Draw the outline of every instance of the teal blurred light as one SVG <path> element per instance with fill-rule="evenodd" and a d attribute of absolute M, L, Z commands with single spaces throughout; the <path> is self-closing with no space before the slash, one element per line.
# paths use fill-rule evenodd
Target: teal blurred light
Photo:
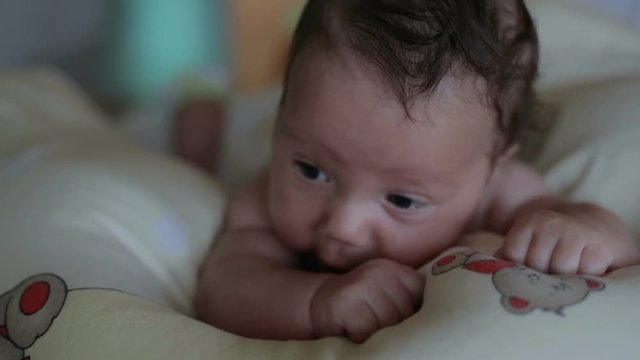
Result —
<path fill-rule="evenodd" d="M 222 0 L 119 0 L 117 6 L 116 40 L 112 52 L 111 78 L 118 96 L 130 102 L 138 102 L 147 100 L 156 95 L 183 74 L 190 71 L 211 68 L 227 68 L 224 31 L 225 8 Z"/>

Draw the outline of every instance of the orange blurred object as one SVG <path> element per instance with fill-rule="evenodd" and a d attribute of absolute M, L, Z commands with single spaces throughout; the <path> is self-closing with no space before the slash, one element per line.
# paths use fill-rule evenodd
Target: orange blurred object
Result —
<path fill-rule="evenodd" d="M 282 83 L 291 38 L 297 18 L 305 2 L 301 0 L 233 0 L 230 5 L 233 18 L 232 25 L 232 33 L 235 37 L 231 42 L 236 83 L 236 89 L 242 92 L 254 92 L 266 89 Z"/>

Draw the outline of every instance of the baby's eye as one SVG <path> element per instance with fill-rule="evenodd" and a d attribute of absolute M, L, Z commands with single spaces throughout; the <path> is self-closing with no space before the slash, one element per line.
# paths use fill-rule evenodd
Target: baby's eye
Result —
<path fill-rule="evenodd" d="M 302 176 L 308 180 L 316 182 L 329 182 L 329 178 L 325 172 L 316 166 L 310 164 L 302 161 L 296 161 L 295 164 L 299 171 Z"/>
<path fill-rule="evenodd" d="M 426 202 L 408 196 L 396 194 L 391 194 L 386 197 L 387 201 L 397 208 L 403 210 L 413 210 L 420 209 L 426 206 Z"/>

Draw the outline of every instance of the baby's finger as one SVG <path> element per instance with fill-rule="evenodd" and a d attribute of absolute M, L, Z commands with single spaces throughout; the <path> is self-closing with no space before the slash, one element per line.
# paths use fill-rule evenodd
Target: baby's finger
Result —
<path fill-rule="evenodd" d="M 378 289 L 374 296 L 367 301 L 375 316 L 377 321 L 377 328 L 380 329 L 394 325 L 400 322 L 403 318 L 398 309 L 396 302 L 394 298 L 402 296 L 402 293 L 394 293 L 389 295 L 386 289 Z"/>
<path fill-rule="evenodd" d="M 406 290 L 410 294 L 410 298 L 413 306 L 413 310 L 417 309 L 422 303 L 424 290 L 426 282 L 426 280 L 424 276 L 411 268 L 407 268 L 406 270 L 398 274 L 398 279 L 400 283 Z"/>
<path fill-rule="evenodd" d="M 371 336 L 374 332 L 378 330 L 378 321 L 374 311 L 370 305 L 366 301 L 362 301 L 359 306 L 353 308 L 349 313 L 345 315 L 344 322 L 344 329 L 347 337 L 356 343 L 362 343 Z"/>
<path fill-rule="evenodd" d="M 526 260 L 525 264 L 529 267 L 545 273 L 549 271 L 549 266 L 552 254 L 559 240 L 557 236 L 551 234 L 547 235 L 542 233 L 537 233 L 533 238 L 531 242 L 526 256 Z"/>
<path fill-rule="evenodd" d="M 498 250 L 497 255 L 502 258 L 521 264 L 525 262 L 528 249 L 533 235 L 533 231 L 527 222 L 517 222 L 506 235 L 504 242 L 501 248 Z"/>
<path fill-rule="evenodd" d="M 383 289 L 388 299 L 393 302 L 395 308 L 399 319 L 398 323 L 414 314 L 417 309 L 414 298 L 413 294 L 409 293 L 406 288 L 399 283 L 395 288 L 391 287 Z"/>
<path fill-rule="evenodd" d="M 585 242 L 581 239 L 572 239 L 562 238 L 557 244 L 553 252 L 549 266 L 549 272 L 557 274 L 574 274 L 578 272 L 579 264 L 580 266 L 581 255 L 585 246 Z"/>
<path fill-rule="evenodd" d="M 610 253 L 597 246 L 586 246 L 582 252 L 578 272 L 581 274 L 596 276 L 600 276 L 605 273 L 612 262 L 612 257 Z"/>

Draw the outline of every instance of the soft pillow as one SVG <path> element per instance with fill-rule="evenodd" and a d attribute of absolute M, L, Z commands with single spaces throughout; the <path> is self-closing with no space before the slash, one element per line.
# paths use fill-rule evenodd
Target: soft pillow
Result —
<path fill-rule="evenodd" d="M 110 127 L 103 117 L 72 84 L 58 74 L 46 71 L 0 73 L 0 228 L 2 232 L 0 246 L 0 287 L 7 289 L 23 278 L 39 272 L 54 272 L 62 276 L 73 287 L 102 287 L 113 288 L 139 295 L 185 313 L 191 313 L 191 301 L 195 286 L 197 265 L 208 249 L 221 222 L 223 213 L 223 196 L 215 182 L 176 160 L 143 150 Z"/>
<path fill-rule="evenodd" d="M 541 78 L 536 87 L 542 90 L 548 90 L 616 77 L 620 77 L 640 72 L 640 34 L 626 26 L 598 13 L 594 10 L 570 0 L 528 0 L 526 2 L 536 23 L 540 41 L 541 53 L 540 70 Z"/>
<path fill-rule="evenodd" d="M 415 359 L 427 357 L 437 359 L 540 359 L 541 355 L 551 359 L 630 359 L 640 355 L 637 345 L 637 335 L 640 331 L 640 312 L 635 310 L 636 300 L 640 295 L 640 266 L 611 273 L 602 279 L 575 276 L 553 277 L 519 266 L 493 259 L 470 248 L 455 248 L 444 253 L 422 269 L 428 277 L 423 307 L 418 313 L 399 325 L 380 331 L 362 345 L 357 346 L 344 339 L 333 338 L 304 342 L 283 342 L 251 340 L 226 333 L 137 298 L 118 292 L 95 289 L 67 289 L 63 280 L 52 275 L 43 275 L 27 279 L 0 298 L 0 303 L 9 303 L 2 318 L 21 319 L 26 316 L 16 312 L 20 304 L 27 304 L 36 320 L 16 330 L 12 327 L 16 322 L 6 324 L 9 337 L 18 337 L 20 341 L 10 344 L 0 337 L 0 353 L 12 351 L 20 356 L 22 349 L 32 360 L 129 359 L 287 359 Z M 494 247 L 501 239 L 489 234 L 477 234 L 467 243 L 481 248 Z M 42 301 L 45 284 L 50 284 L 48 301 Z M 38 330 L 42 337 L 36 339 L 33 330 Z M 13 344 L 27 344 L 17 349 Z"/>
<path fill-rule="evenodd" d="M 626 79 L 599 83 L 559 92 L 549 92 L 544 94 L 544 102 L 556 104 L 559 112 L 553 127 L 546 136 L 539 153 L 533 160 L 534 165 L 545 175 L 545 180 L 552 189 L 573 199 L 596 202 L 612 210 L 622 217 L 638 236 L 640 236 L 640 193 L 637 189 L 640 185 L 640 142 L 637 137 L 640 133 L 640 75 Z"/>

